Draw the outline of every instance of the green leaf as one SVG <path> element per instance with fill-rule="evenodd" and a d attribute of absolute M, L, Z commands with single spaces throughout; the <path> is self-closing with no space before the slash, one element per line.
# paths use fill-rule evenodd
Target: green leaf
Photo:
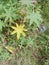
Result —
<path fill-rule="evenodd" d="M 31 26 L 34 22 L 38 27 L 40 25 L 43 20 L 41 14 L 38 12 L 33 12 L 31 13 L 25 17 L 25 20 L 28 19 L 30 20 L 29 23 Z"/>
<path fill-rule="evenodd" d="M 29 38 L 27 40 L 27 44 L 32 45 L 35 43 L 34 40 L 35 39 Z"/>
<path fill-rule="evenodd" d="M 5 23 L 10 22 L 10 24 L 13 23 L 13 19 L 14 21 L 17 17 L 16 13 L 16 9 L 12 7 L 8 8 L 8 10 L 5 6 L 4 11 L 3 13 L 2 11 L 2 15 L 1 13 L 0 18 L 4 18 L 5 20 L 4 21 Z"/>
<path fill-rule="evenodd" d="M 4 26 L 4 22 L 0 20 L 0 31 L 2 31 L 2 27 Z"/>
<path fill-rule="evenodd" d="M 31 3 L 32 5 L 32 0 L 20 0 L 20 1 L 22 5 L 27 5 L 28 7 Z"/>

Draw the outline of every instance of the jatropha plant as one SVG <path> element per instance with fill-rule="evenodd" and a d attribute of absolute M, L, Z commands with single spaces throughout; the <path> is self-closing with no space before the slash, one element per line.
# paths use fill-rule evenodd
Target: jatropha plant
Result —
<path fill-rule="evenodd" d="M 15 1 L 15 0 L 9 0 L 9 1 L 0 1 L 1 4 L 0 4 L 0 7 L 1 7 L 0 12 L 2 13 L 0 14 L 0 30 L 2 34 L 2 32 L 6 32 L 5 36 L 8 33 L 9 35 L 11 35 L 11 31 L 14 36 L 16 34 L 17 35 L 17 38 L 19 37 L 20 39 L 21 35 L 19 34 L 21 30 L 22 31 L 21 33 L 22 33 L 23 36 L 25 36 L 25 33 L 26 33 L 26 38 L 28 34 L 27 34 L 31 28 L 32 29 L 32 31 L 36 30 L 36 28 L 39 28 L 42 22 L 43 22 L 43 19 L 41 14 L 40 5 L 39 6 L 36 0 L 27 0 L 27 1 L 24 1 L 24 0 Z M 23 31 L 25 31 L 25 29 L 27 29 L 27 31 L 24 33 Z M 12 27 L 15 31 L 12 32 Z M 23 30 L 23 28 L 25 24 L 25 29 Z M 3 31 L 5 29 L 5 31 Z M 16 24 L 18 24 L 16 25 Z M 15 27 L 15 26 L 17 26 Z M 20 30 L 18 31 L 18 30 Z M 19 26 L 18 26 L 19 25 Z M 6 29 L 5 28 L 6 28 Z M 31 31 L 30 31 L 31 32 Z M 17 33 L 17 34 L 16 33 Z M 18 36 L 19 35 L 19 36 Z M 17 40 L 17 39 L 16 39 Z"/>

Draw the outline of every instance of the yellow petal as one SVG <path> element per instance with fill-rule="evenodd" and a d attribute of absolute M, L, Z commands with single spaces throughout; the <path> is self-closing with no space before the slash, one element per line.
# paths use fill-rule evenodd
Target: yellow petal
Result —
<path fill-rule="evenodd" d="M 18 31 L 17 36 L 18 41 L 20 38 L 20 33 Z"/>
<path fill-rule="evenodd" d="M 16 30 L 16 27 L 12 26 L 10 27 L 15 30 Z"/>
<path fill-rule="evenodd" d="M 12 32 L 11 35 L 15 34 L 16 32 L 16 30 Z"/>
<path fill-rule="evenodd" d="M 27 31 L 27 29 L 24 29 L 24 31 Z"/>
<path fill-rule="evenodd" d="M 25 38 L 26 34 L 23 32 L 22 33 L 22 34 Z"/>
<path fill-rule="evenodd" d="M 16 23 L 17 28 L 18 26 L 18 24 Z"/>

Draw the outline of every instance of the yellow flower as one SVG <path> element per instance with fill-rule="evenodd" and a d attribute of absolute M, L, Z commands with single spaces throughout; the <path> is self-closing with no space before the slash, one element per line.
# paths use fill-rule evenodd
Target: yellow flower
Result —
<path fill-rule="evenodd" d="M 25 37 L 26 36 L 24 32 L 24 31 L 28 31 L 24 28 L 26 26 L 24 25 L 18 25 L 16 22 L 16 26 L 11 26 L 13 30 L 14 28 L 14 31 L 10 34 L 14 35 L 13 34 L 17 33 L 17 39 L 19 39 L 21 34 Z"/>

